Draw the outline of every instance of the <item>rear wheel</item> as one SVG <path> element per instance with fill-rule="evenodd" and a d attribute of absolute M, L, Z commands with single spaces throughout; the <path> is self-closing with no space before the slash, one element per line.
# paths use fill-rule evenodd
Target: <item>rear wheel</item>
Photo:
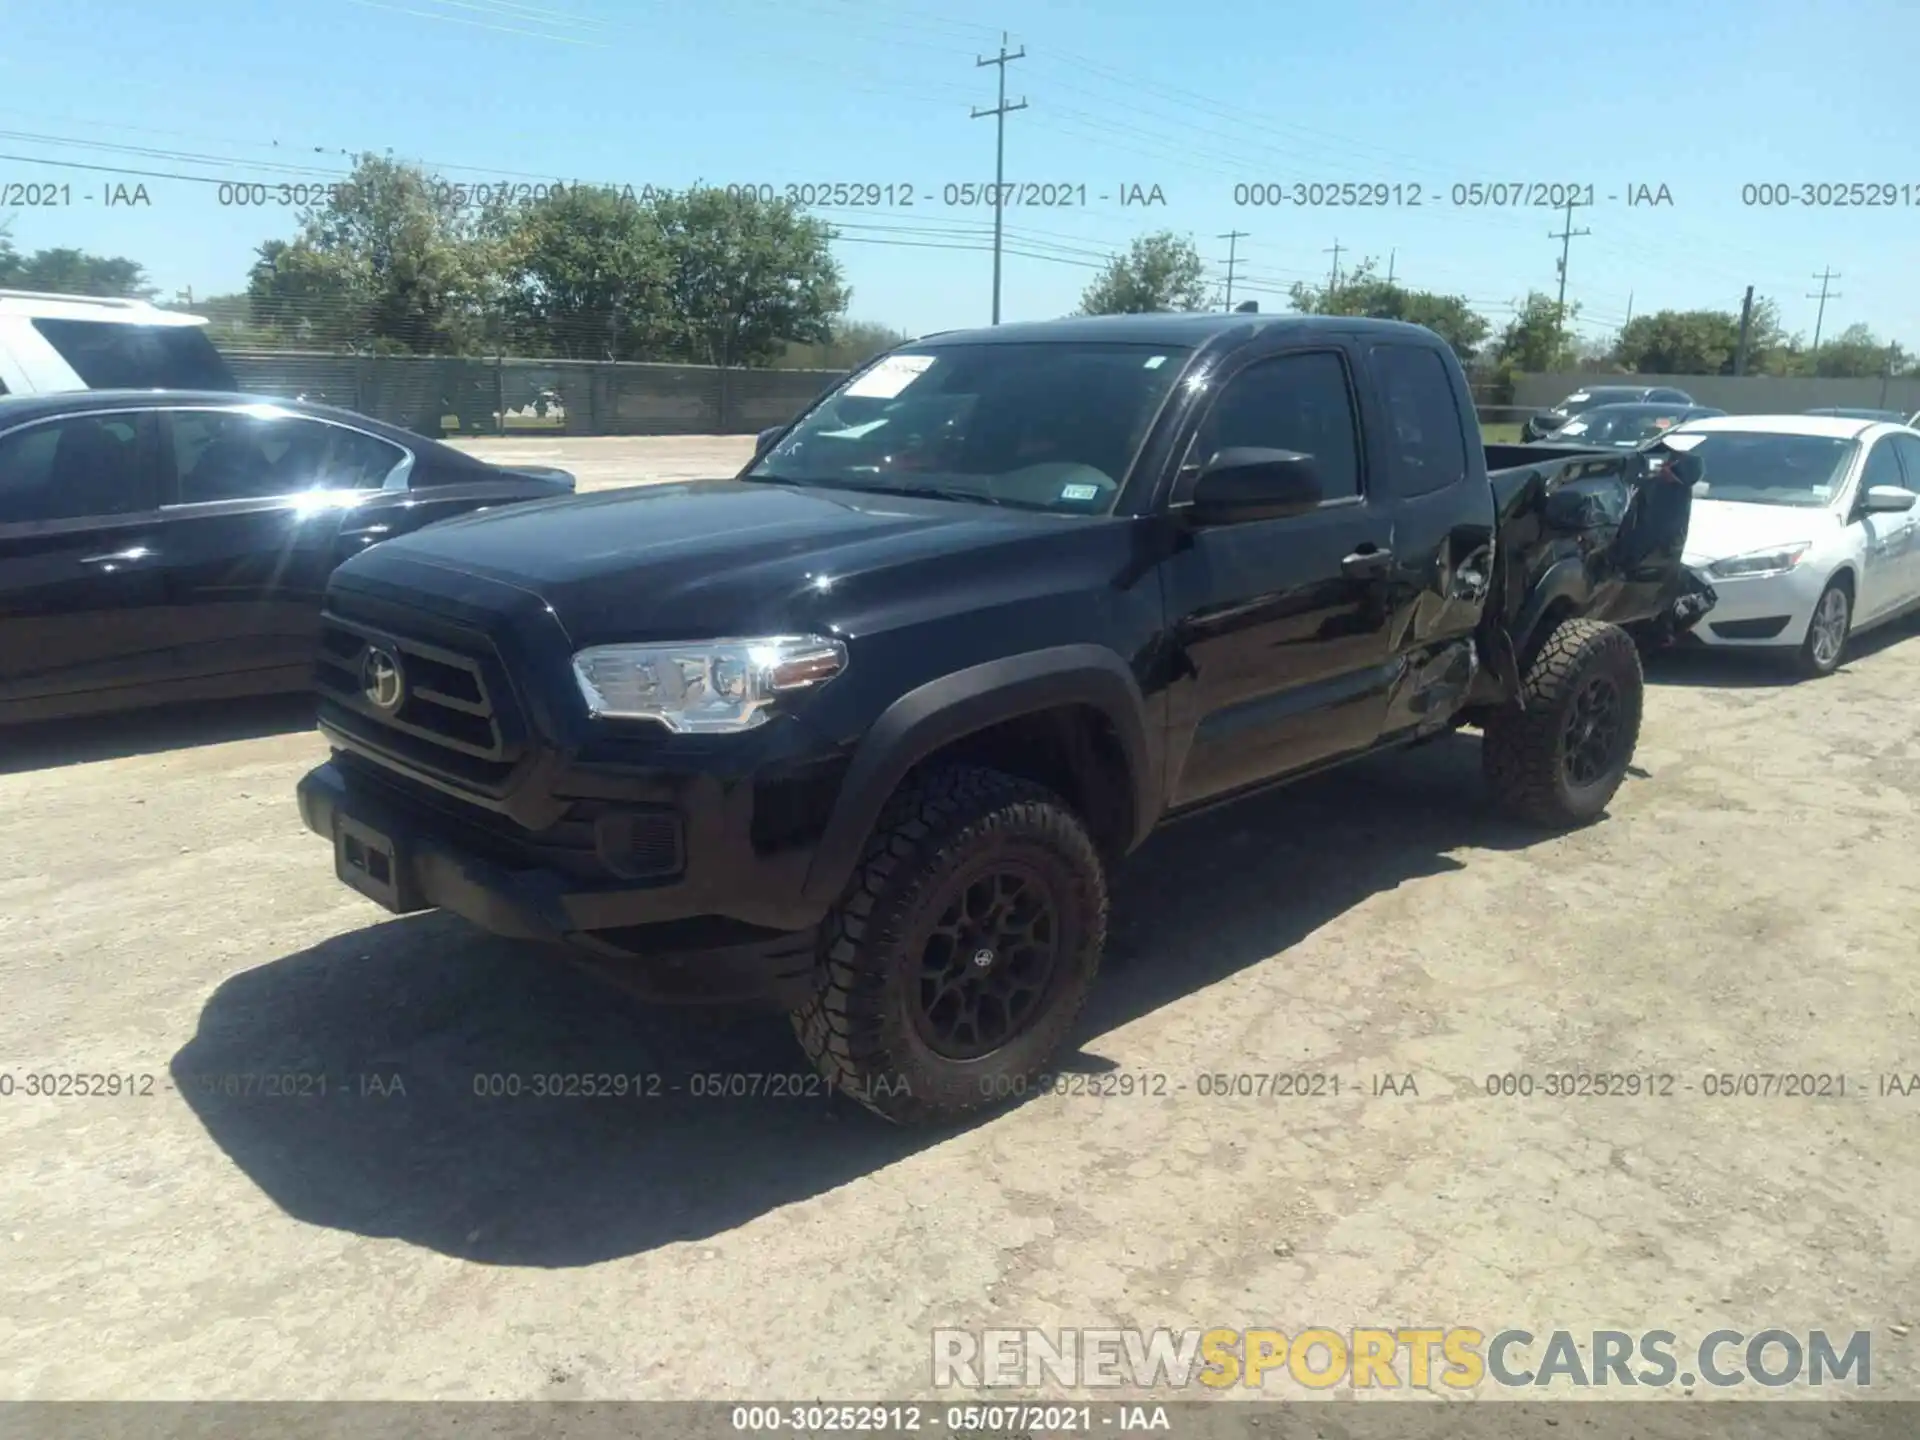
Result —
<path fill-rule="evenodd" d="M 890 800 L 843 899 L 827 921 L 819 989 L 793 1017 L 796 1035 L 821 1074 L 847 1095 L 889 1120 L 905 1123 L 941 1122 L 1028 1092 L 1064 1043 L 1097 972 L 1105 940 L 1109 896 L 1098 850 L 1077 817 L 1059 797 L 1030 782 L 976 767 L 950 767 L 910 782 Z"/>
<path fill-rule="evenodd" d="M 1616 626 L 1583 619 L 1562 621 L 1539 651 L 1523 679 L 1520 709 L 1507 707 L 1487 716 L 1482 751 L 1484 774 L 1497 804 L 1506 812 L 1529 823 L 1560 829 L 1586 824 L 1600 815 L 1618 790 L 1633 756 L 1642 714 L 1644 682 L 1639 655 L 1632 638 Z"/>
<path fill-rule="evenodd" d="M 1831 674 L 1839 667 L 1851 629 L 1853 599 L 1850 587 L 1842 580 L 1837 578 L 1828 584 L 1816 603 L 1806 637 L 1795 656 L 1796 669 L 1806 678 L 1822 678 Z"/>

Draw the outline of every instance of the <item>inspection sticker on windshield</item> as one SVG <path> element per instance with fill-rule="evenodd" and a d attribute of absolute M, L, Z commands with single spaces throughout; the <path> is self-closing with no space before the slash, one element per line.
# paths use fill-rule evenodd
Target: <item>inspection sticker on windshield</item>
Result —
<path fill-rule="evenodd" d="M 1099 491 L 1096 485 L 1082 483 L 1065 484 L 1060 493 L 1060 501 L 1089 501 L 1097 498 Z"/>
<path fill-rule="evenodd" d="M 1151 370 L 1159 368 L 1163 364 L 1167 358 L 1165 355 L 1157 355 L 1148 359 L 1145 363 L 1143 368 Z"/>
<path fill-rule="evenodd" d="M 934 364 L 935 356 L 890 356 L 881 361 L 854 381 L 844 393 L 853 397 L 892 399 Z"/>

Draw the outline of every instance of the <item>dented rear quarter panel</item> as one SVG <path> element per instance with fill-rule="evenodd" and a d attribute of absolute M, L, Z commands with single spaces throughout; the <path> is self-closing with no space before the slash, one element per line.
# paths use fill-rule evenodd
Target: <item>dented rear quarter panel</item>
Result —
<path fill-rule="evenodd" d="M 1694 460 L 1659 444 L 1644 450 L 1570 453 L 1559 446 L 1489 446 L 1489 461 L 1522 459 L 1489 472 L 1498 520 L 1493 595 L 1484 620 L 1494 652 L 1506 651 L 1521 671 L 1552 625 L 1574 615 L 1631 627 L 1661 618 L 1685 586 L 1680 558 L 1689 522 Z"/>

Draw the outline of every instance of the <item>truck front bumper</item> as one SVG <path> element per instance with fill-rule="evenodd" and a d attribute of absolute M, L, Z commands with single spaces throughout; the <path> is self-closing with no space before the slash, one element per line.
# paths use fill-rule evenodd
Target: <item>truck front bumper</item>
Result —
<path fill-rule="evenodd" d="M 790 1009 L 804 1002 L 813 989 L 816 931 L 769 932 L 718 917 L 687 915 L 689 883 L 590 883 L 549 868 L 506 866 L 466 848 L 437 829 L 428 816 L 357 786 L 341 766 L 330 761 L 309 772 L 297 785 L 298 806 L 305 826 L 334 846 L 336 874 L 345 883 L 395 915 L 443 908 L 496 935 L 567 946 L 575 958 L 609 979 L 649 999 L 702 1002 L 763 1002 Z"/>

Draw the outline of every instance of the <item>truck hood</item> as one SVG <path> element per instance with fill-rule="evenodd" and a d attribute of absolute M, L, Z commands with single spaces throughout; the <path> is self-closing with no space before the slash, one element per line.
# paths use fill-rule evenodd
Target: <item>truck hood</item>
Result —
<path fill-rule="evenodd" d="M 843 597 L 864 575 L 932 562 L 949 562 L 981 550 L 1031 538 L 1041 544 L 1083 520 L 946 500 L 876 495 L 731 480 L 667 484 L 531 502 L 452 519 L 388 541 L 353 558 L 337 572 L 347 584 L 421 566 L 482 577 L 537 596 L 553 611 L 575 644 L 683 639 L 695 634 L 752 634 L 799 624 L 829 596 Z"/>
<path fill-rule="evenodd" d="M 1830 509 L 1695 499 L 1692 505 L 1685 547 L 1686 564 L 1701 565 L 1768 548 L 1817 540 L 1830 533 L 1838 522 Z"/>

